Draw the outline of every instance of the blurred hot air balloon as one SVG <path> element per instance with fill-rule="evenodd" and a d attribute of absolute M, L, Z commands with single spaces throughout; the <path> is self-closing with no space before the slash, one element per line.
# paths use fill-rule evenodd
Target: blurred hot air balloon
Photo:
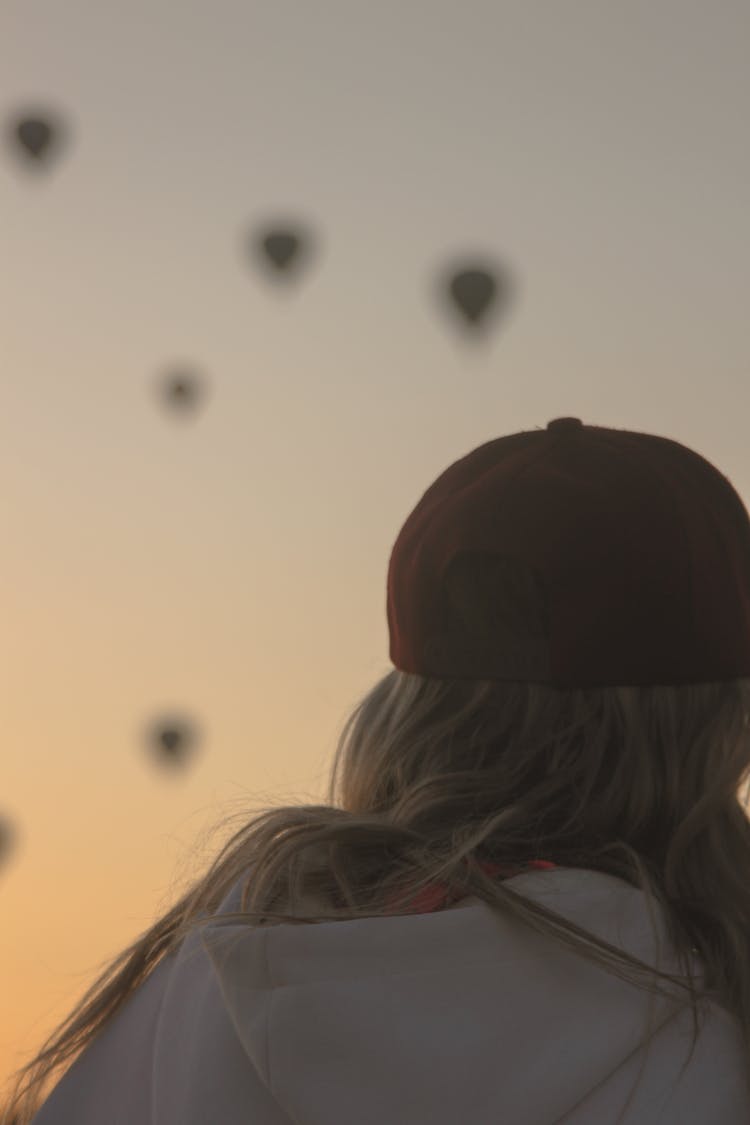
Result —
<path fill-rule="evenodd" d="M 283 225 L 266 225 L 252 232 L 249 237 L 249 249 L 271 276 L 288 278 L 297 274 L 304 262 L 310 255 L 312 247 L 312 238 L 311 233 L 298 224 Z"/>
<path fill-rule="evenodd" d="M 0 868 L 2 868 L 9 859 L 16 846 L 17 840 L 17 831 L 15 826 L 10 819 L 0 813 Z"/>
<path fill-rule="evenodd" d="M 473 332 L 484 325 L 489 312 L 499 305 L 503 312 L 512 294 L 512 285 L 509 273 L 501 267 L 467 263 L 456 269 L 451 269 L 441 278 L 440 285 L 441 296 L 449 303 L 453 311 L 457 310 L 462 318 L 461 323 Z"/>
<path fill-rule="evenodd" d="M 207 389 L 204 379 L 196 370 L 186 367 L 176 367 L 171 369 L 159 379 L 157 393 L 161 403 L 169 409 L 181 415 L 194 414 L 202 404 Z"/>
<path fill-rule="evenodd" d="M 7 129 L 7 138 L 17 155 L 21 156 L 27 165 L 38 167 L 47 167 L 52 157 L 60 150 L 65 139 L 66 130 L 63 121 L 54 111 L 45 110 L 38 113 L 16 113 L 10 118 Z"/>
<path fill-rule="evenodd" d="M 147 747 L 157 768 L 173 771 L 187 768 L 196 749 L 198 734 L 190 720 L 183 717 L 171 715 L 162 717 L 151 724 L 147 732 Z"/>

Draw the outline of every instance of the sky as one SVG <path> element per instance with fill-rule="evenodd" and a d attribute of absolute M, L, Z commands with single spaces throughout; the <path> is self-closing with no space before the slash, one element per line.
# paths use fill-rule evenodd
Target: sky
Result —
<path fill-rule="evenodd" d="M 387 564 L 397 532 L 425 490 L 446 466 L 486 441 L 572 414 L 589 424 L 651 432 L 682 442 L 716 464 L 749 504 L 747 294 L 750 216 L 749 67 L 750 6 L 737 0 L 404 2 L 189 2 L 13 1 L 0 10 L 0 110 L 4 118 L 46 107 L 66 122 L 68 141 L 44 169 L 30 167 L 8 142 L 0 154 L 0 524 L 2 531 L 0 662 L 0 818 L 14 826 L 14 844 L 0 871 L 0 1080 L 27 1059 L 81 996 L 99 970 L 169 908 L 183 887 L 218 851 L 194 852 L 203 832 L 238 807 L 324 800 L 335 739 L 359 696 L 390 670 L 385 604 Z M 435 279 L 448 264 L 482 259 L 510 271 L 514 295 L 479 341 L 469 338 L 436 297 Z M 248 251 L 248 233 L 268 223 L 300 223 L 314 234 L 310 258 L 291 283 L 275 284 Z M 175 710 L 201 732 L 185 769 L 160 771 L 144 748 L 143 725 Z M 178 367 L 197 371 L 207 392 L 193 411 L 167 410 L 155 393 L 156 382 Z"/>

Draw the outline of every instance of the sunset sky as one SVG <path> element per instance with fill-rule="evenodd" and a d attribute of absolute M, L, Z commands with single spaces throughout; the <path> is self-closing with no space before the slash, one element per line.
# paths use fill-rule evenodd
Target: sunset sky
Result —
<path fill-rule="evenodd" d="M 750 500 L 748 289 L 750 169 L 750 7 L 738 0 L 412 2 L 60 2 L 12 0 L 0 13 L 0 86 L 5 132 L 0 159 L 0 507 L 2 594 L 0 640 L 1 818 L 14 826 L 15 842 L 0 869 L 0 1080 L 27 1059 L 108 961 L 169 908 L 183 884 L 217 853 L 193 852 L 203 831 L 239 807 L 324 799 L 330 760 L 342 723 L 362 693 L 390 669 L 385 601 L 387 563 L 396 534 L 421 495 L 446 466 L 487 440 L 573 414 L 590 424 L 645 431 L 676 439 L 705 456 Z M 482 259 L 510 270 L 514 296 L 481 340 L 470 340 L 436 295 L 436 278 L 451 263 Z M 315 236 L 310 260 L 292 283 L 274 284 L 246 248 L 250 232 L 275 221 L 304 224 Z M 33 168 L 7 139 L 8 120 L 46 107 L 66 121 L 68 141 L 45 167 Z M 186 769 L 159 771 L 145 750 L 143 727 L 174 710 L 188 715 L 201 735 Z M 181 415 L 158 402 L 154 383 L 177 366 L 197 371 L 207 392 L 196 410 Z"/>

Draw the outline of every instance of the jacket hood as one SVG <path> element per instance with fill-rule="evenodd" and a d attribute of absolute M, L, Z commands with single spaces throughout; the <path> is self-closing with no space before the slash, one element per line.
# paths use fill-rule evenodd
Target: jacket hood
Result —
<path fill-rule="evenodd" d="M 702 1002 L 699 1040 L 689 1064 L 693 1018 L 683 990 L 673 987 L 674 1000 L 653 996 L 541 934 L 495 912 L 480 899 L 468 897 L 449 910 L 312 924 L 248 926 L 209 919 L 162 962 L 68 1072 L 34 1120 L 34 1125 L 333 1125 L 498 1125 L 615 1125 L 746 1125 L 750 1120 L 745 1058 L 738 1021 L 712 998 Z M 587 869 L 532 870 L 506 880 L 512 889 L 553 909 L 612 944 L 665 971 L 680 973 L 659 905 L 652 925 L 644 893 L 619 878 Z M 223 902 L 216 916 L 240 908 L 241 880 Z M 654 1033 L 644 1060 L 650 1004 Z M 698 957 L 690 963 L 699 984 L 704 979 Z"/>

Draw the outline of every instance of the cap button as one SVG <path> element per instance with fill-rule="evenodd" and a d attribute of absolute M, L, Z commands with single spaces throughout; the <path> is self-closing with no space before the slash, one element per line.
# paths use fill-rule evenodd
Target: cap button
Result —
<path fill-rule="evenodd" d="M 583 427 L 583 423 L 579 418 L 571 417 L 561 417 L 548 422 L 546 429 L 549 431 L 567 431 L 578 430 Z"/>

